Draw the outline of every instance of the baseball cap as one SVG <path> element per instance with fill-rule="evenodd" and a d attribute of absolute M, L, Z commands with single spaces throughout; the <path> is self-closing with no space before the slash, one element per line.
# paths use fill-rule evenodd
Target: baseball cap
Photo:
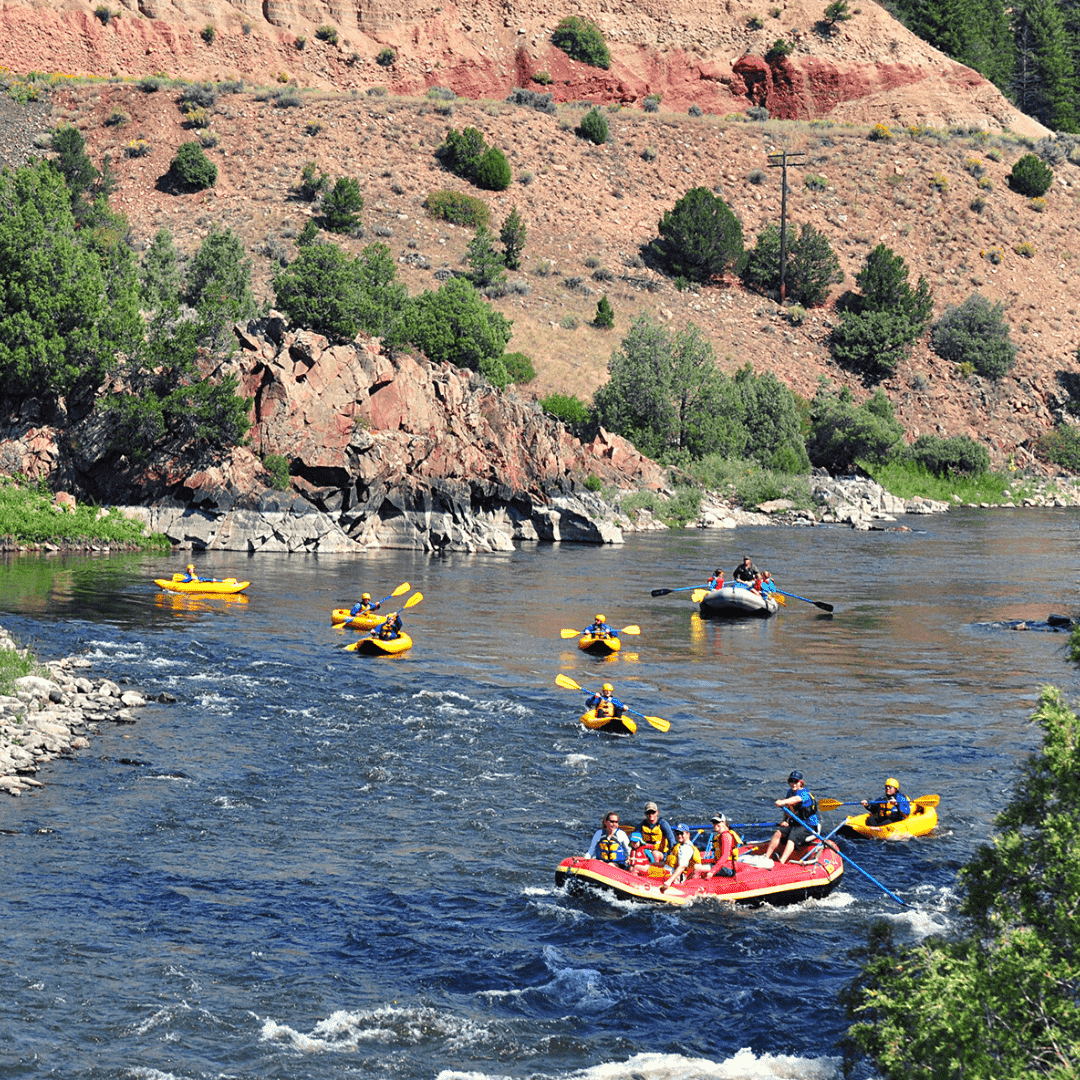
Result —
<path fill-rule="evenodd" d="M 632 832 L 629 838 L 629 842 L 632 844 L 636 843 L 641 844 L 643 843 L 643 838 L 640 832 L 634 831 L 636 832 Z"/>
<path fill-rule="evenodd" d="M 711 819 L 712 823 L 722 822 L 726 823 L 726 816 L 722 813 L 718 813 L 713 815 Z"/>
<path fill-rule="evenodd" d="M 793 770 L 787 778 L 789 782 L 803 780 L 803 774 L 797 770 Z"/>
<path fill-rule="evenodd" d="M 689 825 L 685 823 L 680 823 L 677 827 L 676 831 L 682 833 L 689 833 L 690 829 Z"/>
<path fill-rule="evenodd" d="M 654 811 L 658 811 L 658 807 L 656 803 L 650 801 L 645 804 L 644 810 L 645 812 Z"/>

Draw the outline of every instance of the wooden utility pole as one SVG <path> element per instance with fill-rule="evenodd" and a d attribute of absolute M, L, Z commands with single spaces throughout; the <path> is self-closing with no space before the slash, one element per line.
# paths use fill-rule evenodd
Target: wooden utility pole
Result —
<path fill-rule="evenodd" d="M 780 153 L 767 155 L 768 167 L 780 167 L 782 172 L 781 224 L 780 239 L 780 257 L 779 278 L 780 300 L 783 304 L 785 297 L 786 239 L 786 201 L 787 185 L 786 172 L 788 164 L 797 166 L 806 164 L 806 156 L 804 152 L 790 152 L 786 149 Z"/>

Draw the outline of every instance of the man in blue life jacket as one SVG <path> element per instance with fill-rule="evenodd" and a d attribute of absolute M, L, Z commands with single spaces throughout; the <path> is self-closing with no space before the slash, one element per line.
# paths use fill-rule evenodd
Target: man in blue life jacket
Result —
<path fill-rule="evenodd" d="M 353 616 L 370 612 L 378 611 L 381 607 L 381 603 L 372 604 L 370 593 L 364 592 L 362 596 L 361 600 L 352 607 L 350 613 Z"/>
<path fill-rule="evenodd" d="M 185 582 L 197 582 L 201 580 L 196 573 L 195 568 L 193 564 L 189 564 L 186 568 L 186 573 L 182 580 Z"/>
<path fill-rule="evenodd" d="M 625 870 L 631 853 L 629 837 L 620 827 L 619 812 L 611 811 L 604 817 L 601 828 L 594 834 L 586 857 L 616 864 Z"/>
<path fill-rule="evenodd" d="M 891 777 L 885 780 L 885 797 L 874 800 L 863 800 L 862 804 L 868 811 L 867 825 L 878 826 L 905 819 L 911 812 L 911 805 L 908 797 L 899 790 L 898 779 Z"/>
<path fill-rule="evenodd" d="M 775 805 L 785 811 L 785 816 L 770 840 L 764 855 L 771 859 L 782 841 L 784 845 L 777 862 L 784 865 L 797 847 L 805 844 L 814 836 L 810 830 L 819 831 L 820 825 L 817 813 L 817 800 L 805 786 L 802 772 L 793 769 L 788 778 L 789 791 L 786 797 L 775 801 Z"/>
<path fill-rule="evenodd" d="M 592 694 L 586 701 L 586 708 L 594 710 L 597 717 L 621 718 L 626 708 L 622 702 L 613 696 L 613 686 L 609 683 L 604 683 L 599 694 Z"/>
<path fill-rule="evenodd" d="M 386 618 L 383 623 L 372 631 L 372 635 L 376 635 L 382 640 L 394 640 L 400 637 L 402 629 L 402 621 L 399 613 L 395 612 L 391 612 Z"/>
<path fill-rule="evenodd" d="M 619 632 L 605 622 L 605 617 L 602 613 L 598 613 L 595 617 L 594 621 L 590 626 L 586 628 L 585 633 L 598 637 L 610 636 L 615 637 L 619 637 Z"/>

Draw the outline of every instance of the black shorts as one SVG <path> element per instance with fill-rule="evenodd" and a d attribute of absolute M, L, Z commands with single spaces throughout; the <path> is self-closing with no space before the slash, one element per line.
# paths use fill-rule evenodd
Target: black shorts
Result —
<path fill-rule="evenodd" d="M 805 825 L 789 820 L 779 826 L 782 841 L 792 841 L 796 848 L 806 844 L 813 838 L 813 834 Z"/>

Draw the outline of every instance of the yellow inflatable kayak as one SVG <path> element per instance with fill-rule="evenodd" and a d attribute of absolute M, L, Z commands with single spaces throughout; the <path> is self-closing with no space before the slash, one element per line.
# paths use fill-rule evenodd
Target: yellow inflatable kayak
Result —
<path fill-rule="evenodd" d="M 365 612 L 352 616 L 350 608 L 342 608 L 332 610 L 332 624 L 336 626 L 345 626 L 352 629 L 363 630 L 370 630 L 382 624 L 385 620 L 385 616 L 370 612 Z"/>
<path fill-rule="evenodd" d="M 867 825 L 868 814 L 852 815 L 845 820 L 845 827 L 862 836 L 883 839 L 903 839 L 928 835 L 938 824 L 938 815 L 934 806 L 924 805 L 917 800 L 912 800 L 912 813 L 906 818 L 879 826 Z"/>
<path fill-rule="evenodd" d="M 242 592 L 249 586 L 250 581 L 239 581 L 235 578 L 227 578 L 223 580 L 185 580 L 185 575 L 175 573 L 171 579 L 154 579 L 156 585 L 160 588 L 173 592 L 215 594 L 234 594 Z"/>
<path fill-rule="evenodd" d="M 617 636 L 605 633 L 595 634 L 585 633 L 579 638 L 578 646 L 581 651 L 588 652 L 594 655 L 612 655 L 619 652 L 621 645 L 621 640 Z"/>
<path fill-rule="evenodd" d="M 365 637 L 345 647 L 347 651 L 351 651 L 370 656 L 396 655 L 404 652 L 411 648 L 413 643 L 411 638 L 403 631 L 397 638 L 384 640 L 378 637 Z"/>
<path fill-rule="evenodd" d="M 595 710 L 589 710 L 580 717 L 582 723 L 591 730 L 601 730 L 615 734 L 633 734 L 637 729 L 636 723 L 631 717 L 624 715 L 620 717 L 611 717 L 607 716 L 597 717 Z"/>

